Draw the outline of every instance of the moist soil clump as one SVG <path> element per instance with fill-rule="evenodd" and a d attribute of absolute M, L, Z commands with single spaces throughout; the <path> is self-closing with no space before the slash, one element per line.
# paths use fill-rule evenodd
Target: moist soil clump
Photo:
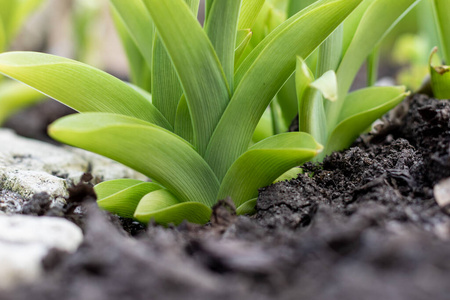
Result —
<path fill-rule="evenodd" d="M 151 223 L 146 230 L 127 220 L 120 221 L 99 210 L 92 201 L 82 201 L 84 221 L 85 241 L 78 251 L 73 254 L 50 253 L 45 262 L 46 272 L 40 282 L 0 293 L 0 299 L 10 300 L 29 299 L 196 299 L 397 299 L 448 299 L 450 292 L 450 218 L 437 204 L 433 195 L 434 184 L 449 176 L 449 138 L 450 104 L 417 95 L 408 99 L 376 133 L 361 137 L 350 149 L 330 155 L 320 164 L 305 164 L 303 173 L 293 180 L 281 182 L 261 189 L 254 217 L 236 216 L 228 199 L 214 207 L 214 216 L 210 224 L 203 226 L 184 223 L 179 226 L 166 228 Z M 89 188 L 77 195 L 83 200 L 82 194 L 89 196 Z M 42 205 L 35 209 L 42 214 Z"/>

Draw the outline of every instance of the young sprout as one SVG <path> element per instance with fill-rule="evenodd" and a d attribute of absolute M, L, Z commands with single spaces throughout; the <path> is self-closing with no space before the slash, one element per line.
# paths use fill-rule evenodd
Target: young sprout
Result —
<path fill-rule="evenodd" d="M 162 224 L 179 223 L 184 219 L 202 224 L 209 220 L 212 206 L 220 199 L 231 197 L 239 214 L 253 212 L 259 188 L 273 182 L 287 171 L 313 158 L 323 150 L 322 142 L 327 152 L 346 146 L 373 121 L 400 101 L 406 95 L 402 88 L 371 88 L 346 95 L 360 65 L 399 18 L 419 1 L 409 0 L 318 0 L 285 20 L 262 0 L 207 0 L 204 28 L 197 20 L 198 0 L 111 0 L 115 20 L 129 59 L 133 85 L 127 84 L 97 69 L 75 61 L 40 53 L 16 52 L 0 54 L 0 72 L 25 83 L 82 113 L 57 120 L 49 129 L 50 135 L 59 141 L 107 156 L 148 176 L 152 182 L 122 179 L 105 182 L 96 186 L 100 206 L 112 212 L 144 222 L 152 219 Z M 297 102 L 300 107 L 300 121 L 308 128 L 302 132 L 270 134 L 257 143 L 253 142 L 254 133 L 270 104 L 290 77 L 299 97 L 294 98 L 294 111 L 284 115 L 297 114 Z M 310 57 L 325 40 L 322 57 L 327 57 L 336 45 L 342 45 L 343 55 L 336 72 L 325 70 L 338 63 L 336 57 L 319 68 L 326 71 L 315 80 L 302 58 Z M 271 22 L 261 27 L 269 29 L 256 43 L 259 22 Z M 350 23 L 358 26 L 341 29 L 341 24 L 350 14 Z"/>

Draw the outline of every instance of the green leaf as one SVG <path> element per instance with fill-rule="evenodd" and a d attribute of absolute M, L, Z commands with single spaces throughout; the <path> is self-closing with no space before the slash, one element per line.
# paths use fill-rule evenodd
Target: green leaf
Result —
<path fill-rule="evenodd" d="M 446 64 L 450 64 L 450 1 L 446 0 L 433 0 L 434 7 L 435 19 L 439 33 L 440 38 L 446 63 Z"/>
<path fill-rule="evenodd" d="M 174 124 L 177 111 L 178 103 L 183 93 L 183 91 L 179 82 L 177 74 L 171 61 L 159 37 L 157 37 L 154 43 L 153 54 L 154 62 L 153 60 L 152 79 L 152 95 L 153 103 L 173 126 Z"/>
<path fill-rule="evenodd" d="M 351 42 L 346 51 L 337 71 L 339 92 L 338 101 L 327 104 L 326 108 L 328 127 L 330 129 L 336 127 L 338 115 L 344 104 L 345 98 L 356 75 L 361 66 L 373 50 L 390 31 L 420 0 L 371 0 L 371 3 L 363 15 Z"/>
<path fill-rule="evenodd" d="M 233 88 L 233 84 L 235 51 L 235 47 L 238 23 L 238 18 L 241 5 L 241 0 L 229 0 L 225 1 L 214 1 L 209 11 L 209 16 L 204 27 L 207 34 L 215 50 L 223 69 L 229 87 L 232 92 Z"/>
<path fill-rule="evenodd" d="M 176 118 L 175 123 L 174 132 L 179 136 L 183 138 L 187 141 L 191 143 L 192 143 L 194 134 L 193 131 L 190 114 L 188 106 L 186 100 L 185 96 L 183 95 L 180 100 L 178 105 Z"/>
<path fill-rule="evenodd" d="M 320 143 L 325 143 L 327 138 L 327 132 L 325 114 L 323 102 L 323 97 L 334 99 L 337 93 L 335 72 L 331 71 L 327 72 L 321 77 L 315 81 L 311 71 L 304 60 L 298 57 L 297 62 L 296 80 L 299 114 L 299 131 L 309 133 Z"/>
<path fill-rule="evenodd" d="M 318 0 L 289 0 L 288 3 L 287 12 L 288 10 L 288 16 L 290 17 L 317 1 Z"/>
<path fill-rule="evenodd" d="M 128 179 L 120 179 L 103 182 L 94 187 L 96 193 L 98 197 L 97 203 L 99 207 L 110 212 L 126 218 L 133 218 L 139 202 L 144 196 L 153 191 L 161 189 L 163 188 L 159 185 L 151 182 L 143 182 L 138 180 Z"/>
<path fill-rule="evenodd" d="M 437 53 L 438 50 L 437 47 L 433 49 L 430 59 L 429 65 L 431 77 L 431 85 L 433 92 L 435 98 L 442 99 L 450 99 L 450 66 L 446 66 L 442 65 L 435 66 L 432 64 L 432 60 L 433 56 Z"/>
<path fill-rule="evenodd" d="M 176 71 L 168 54 L 160 38 L 157 36 L 154 42 L 153 51 L 152 87 L 153 103 L 161 112 L 171 124 L 173 127 L 174 125 L 177 112 L 178 103 L 183 93 Z M 197 15 L 199 0 L 185 0 L 194 15 Z"/>
<path fill-rule="evenodd" d="M 298 113 L 298 104 L 296 90 L 295 75 L 292 75 L 286 82 L 277 94 L 276 98 L 276 102 L 280 108 L 283 121 L 285 127 L 288 128 Z"/>
<path fill-rule="evenodd" d="M 253 134 L 252 138 L 252 142 L 255 143 L 259 142 L 275 134 L 273 130 L 272 118 L 270 110 L 266 110 L 260 120 Z"/>
<path fill-rule="evenodd" d="M 290 169 L 277 178 L 273 183 L 275 183 L 290 180 L 297 178 L 299 174 L 303 174 L 303 169 L 299 167 L 295 167 L 291 169 Z"/>
<path fill-rule="evenodd" d="M 186 220 L 193 223 L 204 224 L 208 222 L 212 212 L 210 208 L 202 203 L 194 202 L 189 202 L 179 203 L 175 197 L 171 193 L 166 190 L 158 190 L 148 194 L 142 198 L 136 210 L 134 217 L 141 222 L 146 223 L 153 219 L 156 222 L 160 224 L 167 225 L 171 223 L 177 225 Z"/>
<path fill-rule="evenodd" d="M 350 146 L 357 137 L 370 127 L 372 123 L 400 103 L 409 93 L 405 91 L 405 87 L 371 87 L 362 89 L 349 94 L 345 100 L 345 105 L 339 117 L 339 123 L 332 132 L 326 146 L 326 154 L 336 151 L 344 149 Z"/>
<path fill-rule="evenodd" d="M 25 108 L 37 102 L 45 99 L 45 97 L 40 93 L 34 90 L 29 87 L 17 82 L 9 80 L 4 81 L 0 82 L 0 125 L 10 116 L 21 109 Z"/>
<path fill-rule="evenodd" d="M 240 10 L 238 27 L 239 29 L 243 29 L 252 28 L 252 27 L 256 20 L 264 4 L 265 0 L 242 0 L 241 10 Z"/>
<path fill-rule="evenodd" d="M 236 44 L 235 53 L 235 68 L 237 67 L 240 60 L 250 42 L 252 35 L 252 33 L 250 29 L 242 29 L 237 32 Z"/>
<path fill-rule="evenodd" d="M 129 0 L 125 1 L 121 0 L 109 0 L 119 15 L 128 31 L 129 34 L 145 59 L 149 70 L 151 70 L 153 58 L 152 59 L 153 50 L 154 28 L 152 20 L 142 0 Z"/>
<path fill-rule="evenodd" d="M 236 210 L 236 214 L 239 215 L 250 215 L 255 213 L 256 211 L 255 207 L 257 202 L 257 198 L 255 198 L 250 200 L 249 200 L 244 203 L 237 208 Z"/>
<path fill-rule="evenodd" d="M 147 91 L 151 92 L 151 68 L 142 54 L 126 27 L 124 22 L 117 11 L 113 5 L 112 8 L 112 14 L 116 29 L 120 38 L 127 57 L 128 63 L 129 65 L 131 81 L 136 85 Z"/>
<path fill-rule="evenodd" d="M 321 151 L 322 147 L 309 134 L 296 132 L 290 132 L 277 135 L 268 138 L 250 147 L 248 151 L 238 158 L 228 171 L 221 184 L 218 196 L 218 199 L 224 199 L 230 196 L 237 208 L 251 198 L 255 198 L 258 194 L 258 189 L 271 183 L 286 171 L 311 159 Z"/>
<path fill-rule="evenodd" d="M 158 110 L 144 97 L 129 85 L 114 77 L 102 71 L 84 64 L 68 59 L 41 53 L 27 52 L 11 52 L 0 54 L 0 73 L 22 82 L 80 112 L 107 112 L 136 117 L 168 129 L 172 129 L 170 125 Z"/>
<path fill-rule="evenodd" d="M 143 0 L 148 8 L 159 35 L 174 65 L 184 91 L 191 115 L 194 133 L 194 145 L 199 153 L 203 154 L 215 127 L 229 101 L 229 92 L 221 65 L 206 34 L 183 0 L 162 1 L 158 0 Z"/>
<path fill-rule="evenodd" d="M 284 82 L 291 76 L 295 69 L 297 55 L 306 57 L 326 39 L 355 7 L 359 4 L 362 0 L 322 0 L 302 11 L 279 26 L 258 45 L 239 67 L 235 77 L 236 90 L 230 102 L 211 139 L 205 158 L 220 180 L 231 165 L 247 148 L 252 138 L 253 133 L 263 113 Z"/>
<path fill-rule="evenodd" d="M 181 201 L 194 201 L 203 203 L 210 206 L 214 204 L 219 184 L 211 169 L 189 143 L 172 133 L 153 124 L 134 118 L 118 115 L 102 113 L 85 113 L 62 118 L 58 120 L 49 127 L 49 135 L 64 143 L 85 149 L 113 159 L 138 171 L 158 182 L 168 189 Z"/>
<path fill-rule="evenodd" d="M 316 73 L 316 77 L 320 77 L 328 71 L 336 71 L 338 67 L 341 60 L 342 53 L 343 37 L 344 32 L 343 28 L 343 24 L 341 24 L 325 41 L 318 49 L 318 61 Z"/>

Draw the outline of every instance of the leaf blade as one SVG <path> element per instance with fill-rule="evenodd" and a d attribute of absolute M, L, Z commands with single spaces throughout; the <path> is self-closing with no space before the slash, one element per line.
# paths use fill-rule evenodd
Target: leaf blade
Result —
<path fill-rule="evenodd" d="M 80 112 L 107 112 L 131 116 L 145 120 L 171 130 L 171 126 L 158 110 L 143 96 L 124 82 L 104 72 L 89 66 L 69 59 L 36 52 L 10 52 L 0 54 L 0 73 L 22 82 Z"/>
<path fill-rule="evenodd" d="M 54 138 L 62 142 L 100 154 L 122 163 L 138 171 L 160 183 L 169 190 L 182 202 L 195 201 L 209 205 L 213 205 L 217 194 L 219 184 L 211 169 L 189 143 L 174 134 L 155 125 L 133 118 L 119 115 L 100 113 L 85 113 L 62 118 L 58 120 L 49 127 L 49 134 Z M 134 155 L 129 155 L 131 150 Z"/>
<path fill-rule="evenodd" d="M 141 199 L 135 213 L 134 217 L 141 222 L 146 223 L 153 219 L 160 224 L 167 225 L 171 223 L 178 225 L 183 221 L 186 220 L 193 223 L 204 224 L 209 221 L 211 214 L 211 209 L 203 204 L 196 202 L 188 202 L 180 203 L 166 190 L 158 190 L 148 194 Z"/>
<path fill-rule="evenodd" d="M 204 153 L 213 131 L 229 100 L 229 91 L 222 68 L 213 48 L 202 28 L 183 0 L 164 1 L 156 0 L 144 0 L 160 36 L 176 70 L 190 109 L 194 133 L 194 145 L 200 154 Z M 203 70 L 199 74 L 198 70 Z"/>
<path fill-rule="evenodd" d="M 254 49 L 237 70 L 235 83 L 237 87 L 233 96 L 211 139 L 205 158 L 220 180 L 231 165 L 247 148 L 251 140 L 254 131 L 264 111 L 279 89 L 295 70 L 296 56 L 307 57 L 344 19 L 362 0 L 329 1 L 324 0 L 316 3 L 296 15 L 278 27 L 262 42 Z M 294 47 L 284 47 L 288 43 Z M 305 30 L 305 28 L 314 28 L 314 30 Z M 234 135 L 228 135 L 231 131 Z"/>
<path fill-rule="evenodd" d="M 238 208 L 247 201 L 256 197 L 258 193 L 258 189 L 270 184 L 286 171 L 311 159 L 321 151 L 322 147 L 309 134 L 296 132 L 290 132 L 277 135 L 268 138 L 250 147 L 249 150 L 239 157 L 229 170 L 222 181 L 218 195 L 218 199 L 223 199 L 230 196 Z"/>

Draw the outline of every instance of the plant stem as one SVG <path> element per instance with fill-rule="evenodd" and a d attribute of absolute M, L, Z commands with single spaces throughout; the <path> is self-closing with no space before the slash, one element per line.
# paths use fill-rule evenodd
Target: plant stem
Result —
<path fill-rule="evenodd" d="M 270 109 L 272 121 L 272 127 L 274 136 L 275 135 L 280 133 L 279 119 L 277 110 L 277 106 L 275 102 L 276 100 L 276 98 L 274 98 L 270 104 Z"/>
<path fill-rule="evenodd" d="M 380 57 L 380 46 L 377 46 L 369 56 L 367 60 L 367 86 L 369 87 L 374 86 L 378 78 L 379 59 Z"/>
<path fill-rule="evenodd" d="M 319 55 L 317 68 L 316 73 L 316 78 L 320 77 L 326 72 L 330 70 L 336 70 L 340 62 L 342 53 L 343 39 L 343 25 L 341 24 L 325 41 L 319 48 Z"/>

